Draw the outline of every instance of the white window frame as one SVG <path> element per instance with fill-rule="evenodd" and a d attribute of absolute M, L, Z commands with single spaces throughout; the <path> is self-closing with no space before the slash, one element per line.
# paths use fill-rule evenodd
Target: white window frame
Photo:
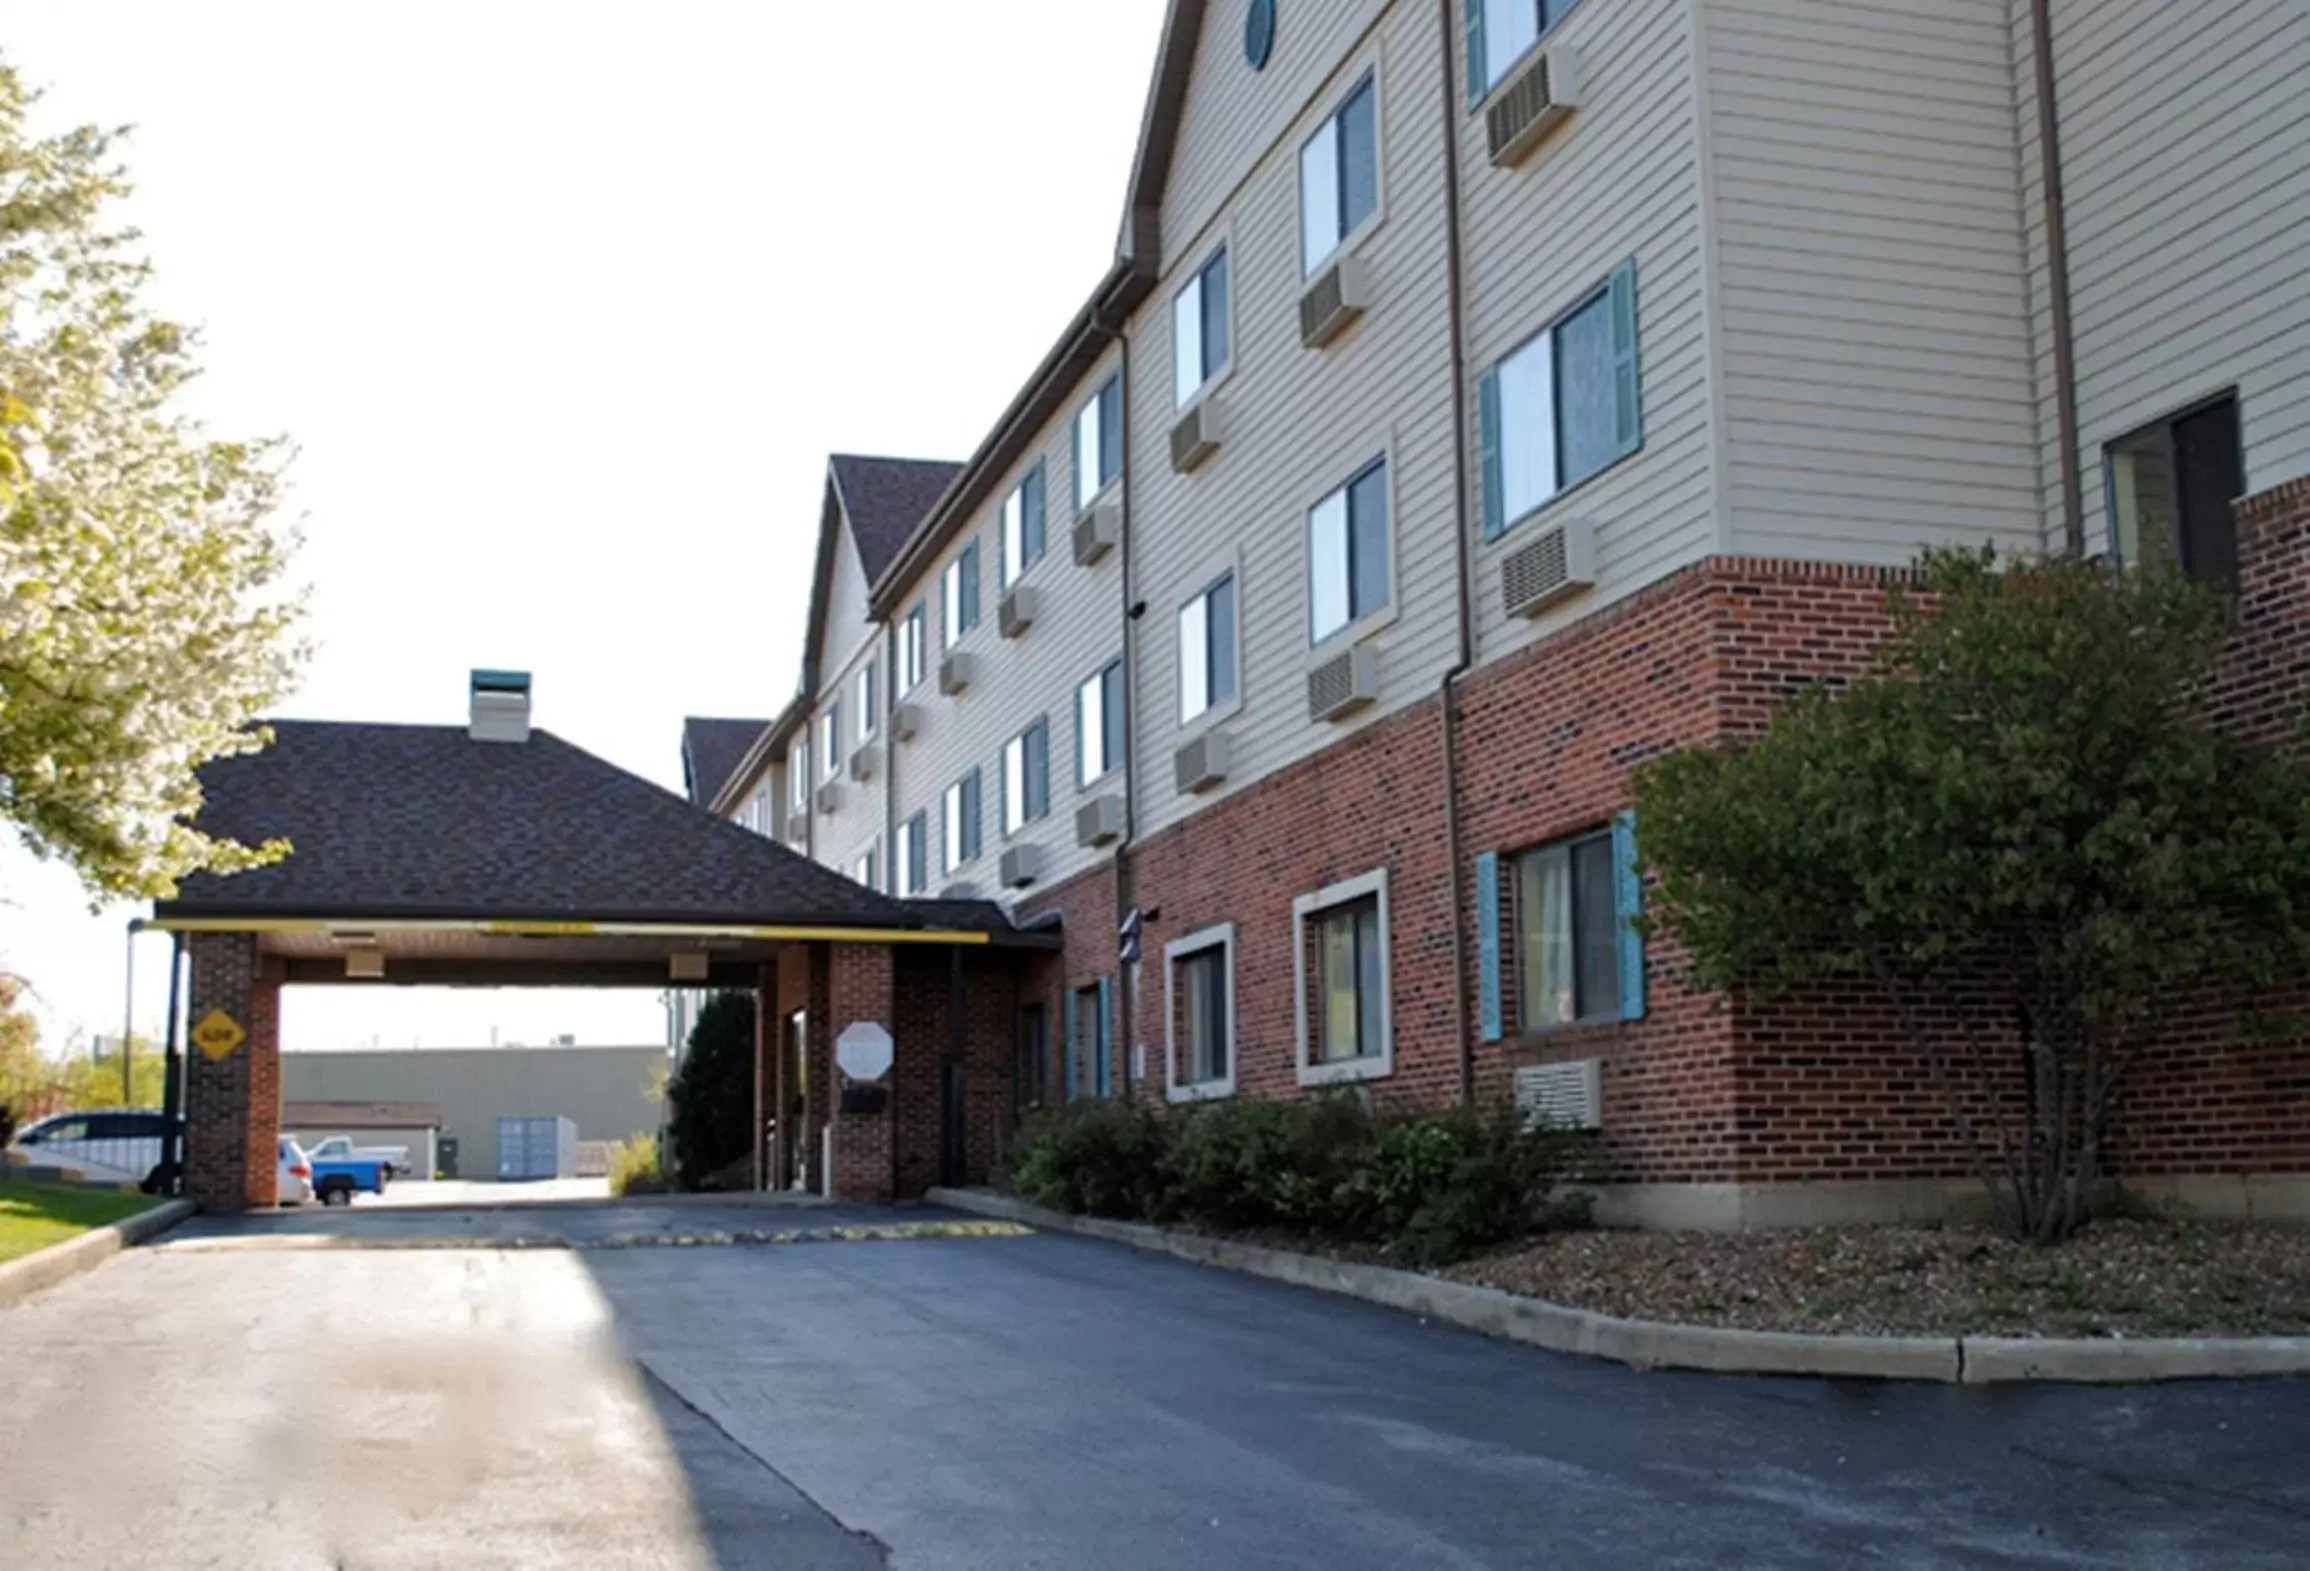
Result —
<path fill-rule="evenodd" d="M 961 640 L 977 630 L 984 620 L 984 602 L 978 606 L 979 616 L 967 629 L 959 625 L 965 561 L 970 560 L 975 578 L 980 564 L 977 560 L 981 543 L 979 535 L 972 534 L 957 542 L 954 552 L 940 572 L 942 654 L 956 648 Z"/>
<path fill-rule="evenodd" d="M 1486 26 L 1485 67 L 1488 77 L 1475 99 L 1479 108 L 1509 79 L 1516 74 L 1521 65 L 1539 50 L 1580 7 L 1580 0 L 1574 0 L 1554 24 L 1541 26 L 1534 40 L 1504 60 L 1493 47 L 1491 29 Z M 1523 0 L 1524 5 L 1537 16 L 1538 0 Z M 1482 8 L 1486 0 L 1467 0 L 1468 4 Z"/>
<path fill-rule="evenodd" d="M 1049 555 L 1050 514 L 1047 464 L 1039 457 L 1021 472 L 1018 481 L 1004 496 L 997 508 L 993 526 L 997 542 L 998 574 L 998 595 L 1005 594 Z M 1011 530 L 1014 516 L 1017 520 L 1020 546 L 1024 547 L 1024 495 L 1030 480 L 1039 476 L 1042 496 L 1041 542 L 1033 562 L 1019 562 L 1020 552 L 1011 549 Z"/>
<path fill-rule="evenodd" d="M 1128 389 L 1124 387 L 1119 366 L 1098 377 L 1089 397 L 1077 408 L 1071 430 L 1073 518 L 1081 519 L 1104 497 L 1122 484 L 1123 468 L 1119 455 L 1114 477 L 1085 494 L 1085 475 L 1095 476 L 1110 440 L 1120 447 L 1127 418 Z M 1116 432 L 1108 433 L 1100 423 L 1098 452 L 1089 452 L 1084 442 L 1086 418 L 1096 421 L 1101 392 L 1111 380 L 1118 389 L 1117 407 L 1119 418 Z M 1046 521 L 1048 513 L 1048 486 L 1046 481 Z"/>
<path fill-rule="evenodd" d="M 854 675 L 853 681 L 855 700 L 860 714 L 854 751 L 868 742 L 877 734 L 879 702 L 877 674 L 878 662 L 870 656 Z"/>
<path fill-rule="evenodd" d="M 1087 792 L 1121 767 L 1129 745 L 1129 719 L 1127 708 L 1122 717 L 1123 743 L 1116 757 L 1106 757 L 1105 740 L 1106 700 L 1105 681 L 1109 671 L 1121 671 L 1122 661 L 1119 656 L 1104 662 L 1076 687 L 1074 720 L 1077 743 L 1077 787 L 1079 792 Z M 1101 725 L 1094 731 L 1087 723 L 1087 696 L 1097 694 L 1101 712 Z M 1089 770 L 1089 744 L 1095 734 L 1099 744 L 1099 769 Z M 1128 706 L 1128 683 L 1118 680 L 1118 686 Z"/>
<path fill-rule="evenodd" d="M 1386 111 L 1387 99 L 1381 64 L 1376 55 L 1367 59 L 1352 75 L 1352 84 L 1334 100 L 1315 130 L 1299 141 L 1299 156 L 1294 162 L 1296 232 L 1303 269 L 1302 283 L 1311 281 L 1340 257 L 1360 247 L 1367 236 L 1384 222 L 1387 209 Z M 1373 133 L 1374 203 L 1372 211 L 1354 226 L 1338 236 L 1328 250 L 1311 260 L 1306 251 L 1307 217 L 1305 207 L 1304 157 L 1307 149 L 1319 137 L 1329 134 L 1334 138 L 1334 173 L 1336 179 L 1340 116 L 1350 99 L 1368 82 L 1373 94 Z"/>
<path fill-rule="evenodd" d="M 838 697 L 818 717 L 817 751 L 823 754 L 820 777 L 823 782 L 838 779 L 841 770 L 840 747 L 840 705 Z"/>
<path fill-rule="evenodd" d="M 1402 597 L 1399 480 L 1393 431 L 1377 451 L 1357 462 L 1343 480 L 1309 503 L 1304 513 L 1302 590 L 1304 595 L 1302 624 L 1307 633 L 1311 652 L 1325 653 L 1359 642 L 1399 619 Z M 1385 604 L 1350 620 L 1325 635 L 1317 636 L 1314 629 L 1313 536 L 1315 512 L 1335 497 L 1344 498 L 1349 487 L 1376 463 L 1384 465 L 1384 492 L 1387 515 L 1386 567 L 1389 598 Z"/>
<path fill-rule="evenodd" d="M 1176 413 L 1182 413 L 1197 406 L 1230 377 L 1238 360 L 1237 303 L 1239 283 L 1237 254 L 1231 233 L 1222 233 L 1201 250 L 1196 262 L 1169 296 L 1167 318 L 1172 345 L 1171 366 Z M 1219 368 L 1202 367 L 1202 377 L 1195 389 L 1183 398 L 1179 396 L 1180 352 L 1178 306 L 1191 287 L 1199 291 L 1206 271 L 1224 252 L 1227 270 L 1226 326 L 1227 354 Z M 1203 320 L 1199 298 L 1198 324 Z M 1199 338 L 1196 352 L 1200 361 L 1201 347 Z"/>
<path fill-rule="evenodd" d="M 1050 753 L 1051 749 L 1048 715 L 1038 715 L 1003 742 L 998 778 L 1001 789 L 1001 800 L 998 804 L 998 820 L 1002 840 L 1008 841 L 1048 816 L 1051 810 Z M 1042 731 L 1045 794 L 1040 811 L 1035 811 L 1027 789 L 1025 742 L 1040 727 Z M 1021 802 L 1021 818 L 1015 826 L 1010 820 L 1009 797 L 1014 787 L 1019 791 Z M 1019 755 L 1014 766 L 1012 755 L 1014 747 Z"/>
<path fill-rule="evenodd" d="M 927 812 L 920 811 L 898 824 L 891 869 L 891 882 L 894 893 L 901 898 L 914 898 L 926 895 L 930 868 L 927 852 Z M 911 876 L 911 867 L 919 854 L 924 872 L 921 886 L 916 886 Z"/>
<path fill-rule="evenodd" d="M 976 860 L 976 854 L 966 858 L 960 854 L 962 837 L 958 832 L 964 821 L 964 800 L 963 789 L 971 774 L 967 772 L 949 784 L 941 797 L 942 863 L 944 875 L 949 879 Z M 981 774 L 979 813 L 980 821 L 976 826 L 976 837 L 981 843 L 978 850 L 983 852 L 983 774 Z"/>
<path fill-rule="evenodd" d="M 805 731 L 805 736 L 789 750 L 787 761 L 789 807 L 797 811 L 807 810 L 810 798 L 810 762 L 811 744 Z"/>
<path fill-rule="evenodd" d="M 1293 907 L 1293 962 L 1298 1085 L 1310 1087 L 1375 1080 L 1393 1075 L 1394 1063 L 1392 996 L 1392 938 L 1387 871 L 1384 867 L 1294 898 Z M 1376 895 L 1380 945 L 1379 1054 L 1325 1063 L 1314 1060 L 1314 1033 L 1309 991 L 1308 934 L 1310 923 L 1335 908 Z"/>
<path fill-rule="evenodd" d="M 1196 587 L 1180 597 L 1172 613 L 1170 639 L 1175 692 L 1171 713 L 1183 737 L 1191 737 L 1237 714 L 1243 708 L 1246 682 L 1246 652 L 1244 648 L 1245 586 L 1240 553 L 1231 551 L 1208 561 L 1204 569 L 1190 580 Z M 1180 617 L 1190 605 L 1208 595 L 1222 578 L 1232 577 L 1234 583 L 1235 689 L 1232 698 L 1217 704 L 1209 703 L 1193 717 L 1184 717 L 1185 671 L 1181 658 Z"/>
<path fill-rule="evenodd" d="M 1174 1104 L 1223 1099 L 1235 1095 L 1239 1073 L 1237 1017 L 1240 996 L 1236 979 L 1236 924 L 1230 921 L 1200 929 L 1165 944 L 1165 989 L 1166 1099 Z M 1215 949 L 1223 951 L 1222 967 L 1227 979 L 1227 1074 L 1219 1079 L 1182 1086 L 1178 1079 L 1177 961 Z"/>
<path fill-rule="evenodd" d="M 899 679 L 895 686 L 899 694 L 909 693 L 921 683 L 925 674 L 925 642 L 927 615 L 926 601 L 918 600 L 900 622 L 898 655 Z"/>
<path fill-rule="evenodd" d="M 855 882 L 881 893 L 878 877 L 881 871 L 879 854 L 880 848 L 880 836 L 869 841 L 863 851 L 854 859 L 852 871 Z"/>

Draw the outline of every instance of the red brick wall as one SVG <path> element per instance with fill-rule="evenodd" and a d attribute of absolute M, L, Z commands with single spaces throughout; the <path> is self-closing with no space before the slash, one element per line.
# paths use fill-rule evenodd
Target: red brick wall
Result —
<path fill-rule="evenodd" d="M 897 1090 L 900 1192 L 911 1197 L 941 1181 L 945 1146 L 945 1081 L 951 1067 L 959 1065 L 964 1117 L 964 1182 L 984 1184 L 1001 1163 L 1013 1123 L 1011 1056 L 1020 959 L 1012 953 L 967 947 L 902 949 L 898 954 L 896 1020 L 899 1060 Z M 963 1030 L 959 1050 L 954 1036 L 955 965 L 959 962 Z"/>
<path fill-rule="evenodd" d="M 829 1082 L 835 1113 L 835 1188 L 840 1197 L 856 1199 L 890 1199 L 896 1196 L 892 1147 L 895 1093 L 878 1113 L 839 1111 L 842 1079 L 838 1067 Z M 831 1033 L 837 1041 L 847 1027 L 863 1021 L 894 1025 L 896 958 L 889 947 L 862 944 L 836 944 L 827 947 L 828 991 Z M 895 1090 L 910 1058 L 922 1057 L 919 1043 L 912 1054 L 900 1042 L 896 1066 L 883 1084 Z"/>
<path fill-rule="evenodd" d="M 1053 911 L 1063 918 L 1064 951 L 1027 957 L 1020 962 L 1018 1001 L 1041 1000 L 1050 1026 L 1047 1035 L 1047 1082 L 1054 1103 L 1065 1099 L 1065 1063 L 1068 1012 L 1075 989 L 1093 986 L 1102 978 L 1111 980 L 1116 1016 L 1111 1029 L 1110 1085 L 1120 1095 L 1125 1089 L 1129 1063 L 1128 1043 L 1122 1016 L 1122 988 L 1117 955 L 1115 873 L 1111 862 L 1101 864 L 1048 891 L 1038 891 L 1020 903 L 1017 915 L 1022 924 Z M 1085 1083 L 1079 1087 L 1079 1095 L 1090 1095 L 1089 1049 L 1085 1049 Z"/>
<path fill-rule="evenodd" d="M 254 934 L 194 934 L 187 941 L 191 976 L 187 1020 L 195 1026 L 213 1010 L 221 1010 L 243 1026 L 247 1038 L 220 1062 L 187 1043 L 185 1051 L 185 1194 L 207 1208 L 226 1212 L 274 1205 L 277 1195 L 277 1146 L 280 1130 L 279 994 L 283 963 L 259 956 Z"/>
<path fill-rule="evenodd" d="M 2223 1000 L 2210 1000 L 2202 1012 L 2184 1021 L 2137 1067 L 2120 1112 L 2118 1161 L 2133 1176 L 2310 1173 L 2310 1040 L 2238 1029 L 2236 1011 Z M 2208 703 L 2213 713 L 2237 734 L 2272 742 L 2293 742 L 2310 716 L 2310 476 L 2244 500 L 2237 509 L 2240 568 L 2238 630 Z M 2299 992 L 2267 1001 L 2274 1010 L 2310 1010 L 2310 993 Z"/>
<path fill-rule="evenodd" d="M 1426 1105 L 1450 1103 L 1460 1095 L 1460 1054 L 1454 1025 L 1451 890 L 1443 842 L 1444 780 L 1439 703 L 1431 699 L 1366 727 L 1323 752 L 1261 780 L 1151 838 L 1134 852 L 1138 902 L 1144 915 L 1142 978 L 1135 1027 L 1146 1048 L 1147 1096 L 1164 1097 L 1167 1041 L 1164 945 L 1186 934 L 1230 920 L 1237 924 L 1234 980 L 1238 1094 L 1297 1096 L 1292 905 L 1297 896 L 1385 866 L 1389 876 L 1395 1070 L 1371 1089 L 1381 1101 Z"/>

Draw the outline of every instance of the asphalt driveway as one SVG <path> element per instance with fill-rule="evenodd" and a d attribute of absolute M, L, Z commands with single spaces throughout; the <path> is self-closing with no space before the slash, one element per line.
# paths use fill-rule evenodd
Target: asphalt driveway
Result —
<path fill-rule="evenodd" d="M 583 1221 L 579 1248 L 503 1247 L 505 1218 L 477 1213 L 466 1237 L 448 1212 L 387 1248 L 314 1247 L 273 1225 L 217 1225 L 123 1257 L 0 1318 L 0 1566 L 747 1567 L 1732 1566 L 2297 1567 L 2310 1558 L 2310 1384 L 1995 1391 L 1645 1374 L 1505 1345 L 1352 1303 L 1060 1236 L 977 1237 L 672 1249 L 631 1247 L 642 1222 L 731 1228 L 734 1219 L 668 1207 Z M 825 1209 L 752 1213 L 738 1226 L 821 1230 L 850 1216 Z"/>

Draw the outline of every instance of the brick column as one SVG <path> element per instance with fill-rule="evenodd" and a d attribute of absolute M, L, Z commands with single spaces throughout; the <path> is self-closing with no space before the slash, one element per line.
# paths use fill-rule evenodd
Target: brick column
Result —
<path fill-rule="evenodd" d="M 273 1205 L 277 1200 L 276 1169 L 281 1110 L 278 1004 L 284 963 L 258 955 L 256 936 L 247 934 L 194 934 L 187 940 L 191 975 L 188 1020 L 194 1032 L 218 1012 L 239 1026 L 245 1037 L 226 1054 L 214 1058 L 194 1042 L 187 1045 L 185 1059 L 185 1194 L 206 1208 L 226 1212 Z"/>
<path fill-rule="evenodd" d="M 897 1070 L 882 1082 L 886 1100 L 879 1112 L 836 1112 L 835 1192 L 843 1199 L 884 1200 L 896 1198 L 893 1147 L 895 1135 Z M 873 1022 L 895 1031 L 895 966 L 891 950 L 883 946 L 838 944 L 828 947 L 828 983 L 831 1038 L 836 1039 L 854 1023 Z M 842 1099 L 841 1072 L 835 1067 L 829 1098 L 838 1110 Z"/>

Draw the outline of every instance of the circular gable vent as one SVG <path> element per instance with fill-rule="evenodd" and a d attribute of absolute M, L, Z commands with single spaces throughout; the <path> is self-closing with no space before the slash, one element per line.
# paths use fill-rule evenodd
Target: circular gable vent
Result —
<path fill-rule="evenodd" d="M 1270 58 L 1274 44 L 1277 24 L 1276 0 L 1250 0 L 1246 17 L 1244 46 L 1247 63 L 1255 70 L 1263 70 Z"/>

